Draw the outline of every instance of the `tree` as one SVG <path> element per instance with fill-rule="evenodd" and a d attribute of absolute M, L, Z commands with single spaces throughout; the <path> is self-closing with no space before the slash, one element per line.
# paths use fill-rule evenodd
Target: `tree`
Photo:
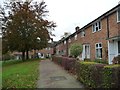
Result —
<path fill-rule="evenodd" d="M 41 3 L 36 2 L 32 2 L 32 1 L 27 0 L 24 2 L 21 1 L 17 2 L 6 2 L 5 5 L 4 9 L 2 9 L 1 8 L 2 16 L 4 22 L 2 30 L 3 35 L 2 40 L 3 38 L 3 44 L 5 44 L 5 52 L 7 48 L 8 51 L 17 51 L 22 52 L 22 58 L 24 61 L 25 57 L 25 51 L 26 53 L 26 59 L 28 59 L 28 51 L 35 49 L 41 49 L 46 47 L 48 42 L 51 38 L 50 39 L 50 35 L 52 35 L 52 31 L 56 26 L 54 22 L 50 21 L 49 22 L 46 18 L 48 11 L 46 10 L 46 6 L 44 1 L 40 2 Z M 5 13 L 8 11 L 8 14 Z M 9 9 L 6 11 L 4 10 Z"/>
<path fill-rule="evenodd" d="M 77 43 L 75 43 L 71 45 L 70 48 L 70 52 L 71 56 L 74 56 L 75 58 L 81 54 L 83 49 L 81 44 Z"/>

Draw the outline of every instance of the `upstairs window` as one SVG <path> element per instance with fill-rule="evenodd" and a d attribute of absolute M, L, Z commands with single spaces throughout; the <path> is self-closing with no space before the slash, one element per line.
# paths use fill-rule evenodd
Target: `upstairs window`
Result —
<path fill-rule="evenodd" d="M 118 7 L 117 16 L 117 22 L 120 22 L 120 7 Z"/>
<path fill-rule="evenodd" d="M 64 46 L 66 43 L 66 41 L 64 41 Z"/>
<path fill-rule="evenodd" d="M 93 33 L 101 30 L 101 21 L 97 22 L 93 25 Z"/>
<path fill-rule="evenodd" d="M 69 37 L 69 43 L 71 43 L 71 39 Z"/>

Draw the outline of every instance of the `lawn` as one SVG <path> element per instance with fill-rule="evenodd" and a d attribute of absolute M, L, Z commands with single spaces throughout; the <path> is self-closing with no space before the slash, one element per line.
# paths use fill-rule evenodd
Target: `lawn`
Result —
<path fill-rule="evenodd" d="M 40 60 L 30 60 L 28 61 L 23 62 L 21 61 L 11 61 L 4 63 L 3 62 L 2 69 L 2 87 L 5 88 L 36 88 L 36 82 L 39 74 L 38 69 L 39 64 Z"/>

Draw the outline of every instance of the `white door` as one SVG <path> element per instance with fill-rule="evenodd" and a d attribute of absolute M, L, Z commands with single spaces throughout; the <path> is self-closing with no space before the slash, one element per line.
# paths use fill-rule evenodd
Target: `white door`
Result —
<path fill-rule="evenodd" d="M 112 63 L 113 58 L 117 56 L 119 52 L 118 50 L 119 46 L 118 43 L 119 45 L 118 41 L 108 41 L 108 54 L 109 64 L 113 64 Z"/>
<path fill-rule="evenodd" d="M 90 58 L 90 45 L 85 45 L 85 58 Z"/>
<path fill-rule="evenodd" d="M 86 58 L 90 59 L 90 45 L 86 44 L 88 45 L 83 45 L 83 49 L 82 56 L 82 60 L 84 60 Z"/>

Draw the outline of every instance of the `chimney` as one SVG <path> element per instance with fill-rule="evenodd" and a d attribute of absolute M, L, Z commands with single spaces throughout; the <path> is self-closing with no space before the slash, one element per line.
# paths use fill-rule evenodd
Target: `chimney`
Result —
<path fill-rule="evenodd" d="M 80 29 L 78 25 L 76 28 L 75 26 L 75 30 L 78 31 Z"/>

